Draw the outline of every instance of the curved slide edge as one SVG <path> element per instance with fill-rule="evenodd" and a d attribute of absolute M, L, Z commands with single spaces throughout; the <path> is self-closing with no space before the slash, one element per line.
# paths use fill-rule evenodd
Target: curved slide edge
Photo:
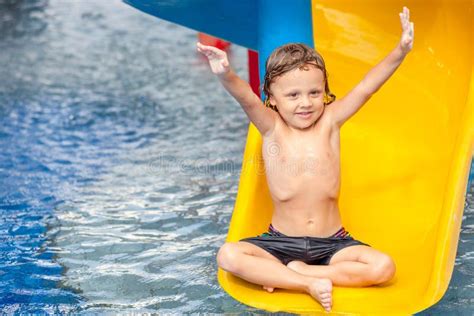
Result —
<path fill-rule="evenodd" d="M 457 136 L 453 154 L 453 159 L 449 176 L 446 187 L 446 194 L 444 199 L 442 216 L 439 221 L 446 224 L 440 226 L 438 233 L 438 239 L 437 246 L 435 251 L 436 255 L 431 279 L 425 297 L 425 301 L 422 307 L 428 307 L 439 301 L 445 293 L 449 285 L 451 278 L 457 253 L 459 237 L 461 227 L 466 196 L 466 190 L 468 183 L 472 158 L 474 151 L 474 62 L 471 71 L 471 75 L 469 93 L 462 117 L 464 117 L 464 121 Z"/>

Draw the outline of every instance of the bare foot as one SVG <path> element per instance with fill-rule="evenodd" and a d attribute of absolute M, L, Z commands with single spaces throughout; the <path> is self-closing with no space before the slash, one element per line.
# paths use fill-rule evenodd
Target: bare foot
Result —
<path fill-rule="evenodd" d="M 314 278 L 314 280 L 309 284 L 308 289 L 309 294 L 319 302 L 325 310 L 329 312 L 332 306 L 332 283 L 330 279 L 324 278 Z"/>
<path fill-rule="evenodd" d="M 314 278 L 314 281 L 310 284 L 309 289 L 309 294 L 319 302 L 323 307 L 326 311 L 330 311 L 332 306 L 332 281 L 327 278 Z M 287 266 L 290 269 L 301 274 L 309 275 L 307 267 L 308 265 L 302 261 L 295 260 L 288 263 Z"/>

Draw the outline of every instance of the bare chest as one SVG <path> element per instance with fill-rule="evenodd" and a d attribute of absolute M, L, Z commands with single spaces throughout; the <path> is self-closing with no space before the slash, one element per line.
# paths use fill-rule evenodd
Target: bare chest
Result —
<path fill-rule="evenodd" d="M 339 140 L 337 136 L 327 132 L 324 134 L 310 134 L 303 137 L 275 137 L 263 140 L 262 154 L 267 168 L 267 172 L 271 172 L 276 175 L 298 176 L 302 175 L 313 176 L 323 176 L 331 172 L 332 169 L 339 165 L 340 157 L 340 151 Z"/>
<path fill-rule="evenodd" d="M 339 135 L 329 130 L 320 129 L 304 135 L 298 135 L 276 134 L 264 140 L 262 150 L 265 165 L 265 169 L 270 190 L 273 196 L 279 200 L 287 200 L 298 195 L 326 197 L 334 197 L 338 196 L 340 172 L 340 156 Z"/>

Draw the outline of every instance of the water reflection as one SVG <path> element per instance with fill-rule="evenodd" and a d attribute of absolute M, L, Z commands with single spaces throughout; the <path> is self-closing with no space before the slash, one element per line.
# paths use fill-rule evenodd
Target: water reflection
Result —
<path fill-rule="evenodd" d="M 0 40 L 7 38 L 36 37 L 47 28 L 47 17 L 45 13 L 45 9 L 48 5 L 48 0 L 0 0 Z"/>

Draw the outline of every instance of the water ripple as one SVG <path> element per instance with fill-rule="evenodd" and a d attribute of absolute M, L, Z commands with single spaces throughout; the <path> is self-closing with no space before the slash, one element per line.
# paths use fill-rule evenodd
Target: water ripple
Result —
<path fill-rule="evenodd" d="M 215 254 L 224 239 L 235 196 L 247 126 L 246 117 L 209 71 L 208 64 L 195 53 L 196 33 L 144 15 L 116 0 L 113 4 L 49 1 L 30 6 L 20 4 L 9 9 L 9 16 L 25 16 L 1 35 L 8 41 L 0 61 L 0 76 L 5 79 L 0 86 L 0 112 L 3 118 L 0 140 L 7 150 L 0 154 L 6 191 L 1 202 L 3 236 L 8 246 L 2 246 L 2 264 L 9 274 L 0 274 L 0 281 L 11 293 L 1 301 L 10 303 L 3 311 L 122 311 L 131 310 L 180 312 L 202 310 L 220 311 L 217 301 L 232 306 L 240 306 L 224 296 L 216 280 Z M 231 55 L 236 71 L 246 76 L 246 50 L 235 46 Z M 27 17 L 33 11 L 46 27 L 36 28 L 34 19 Z M 26 303 L 40 300 L 45 304 Z"/>

